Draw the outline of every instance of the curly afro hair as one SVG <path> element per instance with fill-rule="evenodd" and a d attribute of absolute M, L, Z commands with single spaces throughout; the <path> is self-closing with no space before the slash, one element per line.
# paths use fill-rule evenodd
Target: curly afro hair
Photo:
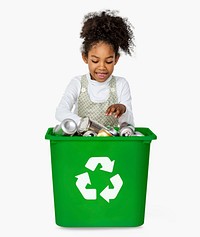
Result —
<path fill-rule="evenodd" d="M 115 54 L 119 56 L 119 50 L 124 51 L 125 54 L 129 54 L 131 57 L 131 51 L 132 53 L 135 45 L 134 42 L 133 25 L 129 22 L 127 18 L 123 18 L 117 15 L 118 11 L 105 10 L 98 12 L 91 12 L 84 16 L 82 29 L 79 37 L 83 39 L 81 52 L 87 56 L 90 49 L 96 44 L 101 41 L 105 42 L 113 47 Z"/>

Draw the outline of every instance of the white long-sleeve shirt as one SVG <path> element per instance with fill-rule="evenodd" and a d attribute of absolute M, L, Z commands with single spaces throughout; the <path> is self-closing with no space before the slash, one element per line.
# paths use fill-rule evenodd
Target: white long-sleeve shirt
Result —
<path fill-rule="evenodd" d="M 69 118 L 73 119 L 79 125 L 81 118 L 77 115 L 78 107 L 78 98 L 80 93 L 81 87 L 81 75 L 73 78 L 71 80 L 66 88 L 64 93 L 57 107 L 55 116 L 58 121 L 62 122 L 64 119 Z M 119 124 L 126 122 L 130 124 L 134 125 L 134 122 L 132 110 L 132 105 L 131 101 L 132 101 L 129 84 L 125 78 L 117 76 L 115 76 L 116 82 L 116 87 L 117 93 L 118 103 L 126 105 L 126 111 L 119 119 Z M 86 75 L 88 82 L 88 93 L 92 102 L 97 103 L 105 102 L 109 96 L 109 82 L 112 77 L 111 75 L 105 82 L 98 82 L 94 80 L 91 80 L 90 74 Z"/>

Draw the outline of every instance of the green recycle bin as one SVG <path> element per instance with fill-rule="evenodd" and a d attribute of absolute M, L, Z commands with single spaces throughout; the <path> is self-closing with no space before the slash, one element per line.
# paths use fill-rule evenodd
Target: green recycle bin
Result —
<path fill-rule="evenodd" d="M 53 128 L 48 128 L 44 139 L 50 140 L 51 160 L 53 188 L 55 215 L 55 221 L 58 226 L 67 227 L 135 227 L 144 224 L 148 170 L 150 147 L 151 140 L 157 139 L 156 135 L 148 128 L 136 128 L 136 130 L 145 136 L 117 137 L 90 137 L 53 135 Z"/>

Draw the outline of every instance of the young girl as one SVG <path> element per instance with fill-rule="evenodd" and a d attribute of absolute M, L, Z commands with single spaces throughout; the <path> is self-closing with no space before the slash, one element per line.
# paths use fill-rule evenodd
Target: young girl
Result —
<path fill-rule="evenodd" d="M 82 117 L 87 117 L 105 126 L 118 126 L 124 122 L 134 125 L 132 110 L 131 97 L 129 85 L 125 78 L 113 75 L 114 67 L 117 63 L 119 59 L 121 51 L 131 56 L 134 46 L 134 37 L 132 29 L 132 26 L 127 19 L 118 16 L 116 11 L 105 10 L 107 11 L 95 12 L 91 12 L 84 16 L 83 24 L 80 36 L 83 40 L 82 45 L 82 59 L 88 66 L 89 71 L 87 74 L 74 77 L 70 82 L 67 87 L 56 110 L 56 119 L 61 122 L 67 118 L 73 119 L 78 125 Z"/>

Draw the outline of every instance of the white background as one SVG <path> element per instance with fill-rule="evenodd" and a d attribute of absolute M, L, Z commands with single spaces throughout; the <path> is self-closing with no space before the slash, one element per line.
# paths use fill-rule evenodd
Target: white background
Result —
<path fill-rule="evenodd" d="M 169 0 L 163 1 L 157 0 L 119 1 L 113 0 L 105 1 L 85 0 L 61 1 L 41 0 L 27 1 L 23 0 L 13 1 L 6 0 L 0 2 L 0 79 L 1 143 L 0 178 L 0 236 L 19 236 L 23 237 L 42 236 L 54 237 L 64 236 L 73 237 L 82 236 L 146 236 L 162 237 L 169 236 L 200 236 L 199 221 L 200 210 L 199 173 L 200 146 L 199 79 L 200 37 L 199 26 L 200 18 L 198 0 Z M 123 54 L 115 69 L 115 75 L 124 76 L 130 83 L 133 100 L 133 107 L 136 126 L 148 127 L 159 137 L 151 145 L 145 224 L 137 228 L 62 228 L 57 226 L 54 221 L 54 216 L 49 141 L 44 139 L 47 128 L 56 125 L 55 114 L 56 107 L 67 84 L 72 77 L 87 72 L 87 67 L 82 61 L 80 53 L 80 41 L 79 36 L 83 15 L 90 11 L 102 10 L 107 8 L 120 10 L 120 15 L 129 18 L 135 28 L 136 46 L 136 53 L 131 57 Z"/>

